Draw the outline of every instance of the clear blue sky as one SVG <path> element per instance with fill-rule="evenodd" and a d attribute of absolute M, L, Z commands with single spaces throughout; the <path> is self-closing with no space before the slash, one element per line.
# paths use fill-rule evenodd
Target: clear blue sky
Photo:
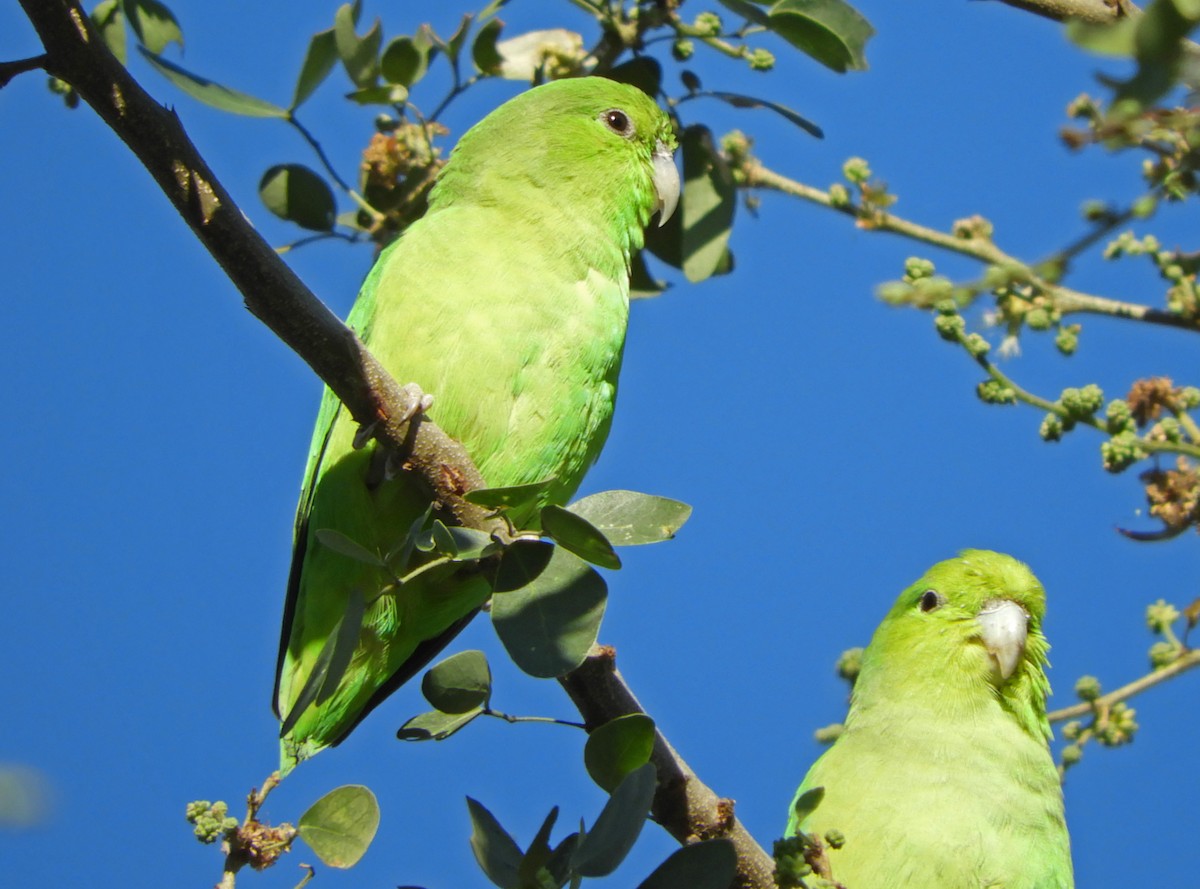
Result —
<path fill-rule="evenodd" d="M 0 831 L 0 861 L 6 885 L 206 885 L 219 877 L 220 855 L 194 842 L 182 814 L 189 799 L 240 799 L 276 765 L 276 726 L 269 705 L 293 515 L 320 384 L 260 323 L 123 146 L 87 108 L 67 113 L 33 73 L 0 90 L 0 189 L 5 323 L 0 386 L 0 584 L 5 600 L 0 761 L 37 768 L 51 787 L 48 820 L 28 832 Z M 621 670 L 676 747 L 766 845 L 780 832 L 793 789 L 818 751 L 811 730 L 843 717 L 846 690 L 831 671 L 840 650 L 864 642 L 896 594 L 930 564 L 968 546 L 1007 550 L 1029 563 L 1048 588 L 1055 705 L 1071 703 L 1074 679 L 1092 672 L 1112 689 L 1146 670 L 1145 604 L 1161 596 L 1183 606 L 1198 594 L 1196 538 L 1139 546 L 1116 536 L 1114 525 L 1149 527 L 1136 479 L 1100 471 L 1097 438 L 1082 430 L 1055 447 L 1040 443 L 1036 411 L 980 405 L 970 360 L 934 337 L 928 316 L 886 308 L 871 295 L 918 247 L 793 200 L 767 194 L 757 220 L 740 211 L 733 237 L 735 274 L 634 305 L 615 429 L 584 490 L 633 487 L 690 501 L 696 514 L 673 543 L 628 552 L 612 590 L 602 640 L 618 647 Z M 1108 64 L 1070 49 L 1057 26 L 995 3 L 861 1 L 876 28 L 869 73 L 840 77 L 778 46 L 779 70 L 764 77 L 721 59 L 700 60 L 706 86 L 754 92 L 793 106 L 826 129 L 819 143 L 768 114 L 691 102 L 685 119 L 751 132 L 767 165 L 820 187 L 834 181 L 846 156 L 864 155 L 900 196 L 897 212 L 939 227 L 977 211 L 993 219 L 1001 246 L 1032 259 L 1082 233 L 1077 207 L 1088 197 L 1131 198 L 1139 189 L 1136 160 L 1069 154 L 1055 138 L 1066 105 Z M 379 794 L 384 814 L 378 843 L 348 876 L 320 868 L 318 885 L 486 886 L 470 855 L 465 794 L 481 799 L 524 844 L 552 805 L 562 806 L 559 834 L 596 815 L 604 798 L 581 769 L 582 734 L 566 728 L 482 723 L 444 744 L 400 745 L 394 729 L 425 705 L 411 686 L 373 713 L 348 742 L 299 769 L 271 799 L 265 816 L 284 821 L 337 783 L 367 783 Z M 1195 886 L 1197 681 L 1193 674 L 1136 700 L 1141 734 L 1121 751 L 1090 750 L 1065 787 L 1078 883 Z M 182 63 L 215 79 L 286 105 L 308 36 L 331 23 L 335 3 L 214 5 L 174 0 L 189 45 Z M 1116 396 L 1138 376 L 1162 374 L 1196 385 L 1194 336 L 1087 318 L 1079 355 L 1063 360 L 1046 337 L 1029 339 L 1007 369 L 1029 387 L 1053 398 L 1063 386 L 1095 381 Z M 281 244 L 296 236 L 257 203 L 261 171 L 278 161 L 314 162 L 285 125 L 222 115 L 183 96 L 137 59 L 132 70 L 154 95 L 177 108 L 193 139 L 266 237 Z M 302 115 L 342 171 L 352 177 L 373 116 L 340 100 L 349 83 L 336 71 Z M 477 620 L 455 646 L 484 648 L 498 677 L 494 705 L 513 714 L 574 715 L 557 684 L 525 678 L 508 665 L 487 621 Z M 319 296 L 344 315 L 371 260 L 369 249 L 330 242 L 291 254 L 290 261 Z M 1161 293 L 1147 266 L 1087 261 L 1070 282 L 1079 289 L 1154 303 Z M 568 4 L 515 3 L 504 15 L 512 34 L 535 25 L 585 28 L 588 21 Z M 634 886 L 674 845 L 649 825 L 629 862 L 603 885 Z M 456 135 L 518 88 L 500 81 L 475 88 L 446 118 Z M 0 59 L 41 51 L 15 3 L 0 8 Z M 385 36 L 412 32 L 434 5 L 365 2 L 364 16 L 385 15 Z M 244 886 L 293 887 L 311 853 L 301 847 L 271 874 L 242 876 Z M 1196 246 L 1178 208 L 1154 228 Z M 458 11 L 438 6 L 434 26 L 447 32 Z M 977 269 L 930 253 L 953 276 Z M 437 80 L 414 98 L 431 107 L 442 89 Z"/>

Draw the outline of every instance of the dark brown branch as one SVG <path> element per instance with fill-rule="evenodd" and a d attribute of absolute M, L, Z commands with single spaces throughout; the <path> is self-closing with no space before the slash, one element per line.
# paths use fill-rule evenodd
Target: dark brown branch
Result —
<path fill-rule="evenodd" d="M 6 62 L 0 62 L 0 89 L 4 88 L 14 77 L 26 72 L 45 68 L 48 58 L 45 54 L 34 57 Z"/>
<path fill-rule="evenodd" d="M 682 844 L 722 837 L 730 839 L 738 853 L 738 879 L 734 885 L 742 889 L 774 889 L 774 861 L 758 844 L 734 815 L 734 801 L 720 797 L 705 785 L 673 748 L 661 732 L 657 731 L 651 760 L 657 769 L 659 783 L 652 806 L 652 817 Z M 615 667 L 615 650 L 606 646 L 595 646 L 582 665 L 559 680 L 581 714 L 589 731 L 619 716 L 645 712 Z"/>
<path fill-rule="evenodd" d="M 41 62 L 48 73 L 69 83 L 129 147 L 244 297 L 245 306 L 306 361 L 342 400 L 359 423 L 371 425 L 375 438 L 406 453 L 407 464 L 427 481 L 437 497 L 460 523 L 482 528 L 494 525 L 483 510 L 462 500 L 461 494 L 484 483 L 464 449 L 429 421 L 418 418 L 406 423 L 403 419 L 415 406 L 413 397 L 397 385 L 352 332 L 317 299 L 250 224 L 190 141 L 176 114 L 152 99 L 108 50 L 80 7 L 69 0 L 20 0 L 47 51 Z"/>

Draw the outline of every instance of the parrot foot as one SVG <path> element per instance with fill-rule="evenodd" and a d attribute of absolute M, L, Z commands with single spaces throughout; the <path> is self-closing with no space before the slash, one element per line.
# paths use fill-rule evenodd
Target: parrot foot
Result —
<path fill-rule="evenodd" d="M 434 401 L 434 395 L 425 392 L 414 381 L 401 386 L 402 391 L 408 396 L 411 402 L 409 406 L 396 420 L 400 423 L 408 422 L 418 415 L 423 414 L 431 407 Z M 352 445 L 354 449 L 362 449 L 374 436 L 379 424 L 378 420 L 360 426 L 354 436 Z"/>

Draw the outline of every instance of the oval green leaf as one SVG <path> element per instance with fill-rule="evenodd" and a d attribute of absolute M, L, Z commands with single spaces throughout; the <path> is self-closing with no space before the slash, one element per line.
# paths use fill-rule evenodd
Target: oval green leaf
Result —
<path fill-rule="evenodd" d="M 380 818 L 379 806 L 374 795 L 367 787 L 359 785 L 347 785 L 332 790 L 311 806 L 299 819 L 298 828 L 300 835 L 326 865 L 335 868 L 349 868 L 360 860 L 376 834 Z"/>
<path fill-rule="evenodd" d="M 332 230 L 336 214 L 336 203 L 332 190 L 320 175 L 305 166 L 297 164 L 284 164 L 271 167 L 264 173 L 259 185 L 259 195 L 265 206 L 276 216 L 295 223 L 306 229 L 323 232 Z"/>
<path fill-rule="evenodd" d="M 643 55 L 634 58 L 614 67 L 605 75 L 610 79 L 637 87 L 651 97 L 656 97 L 661 89 L 662 69 L 660 63 L 652 57 Z"/>
<path fill-rule="evenodd" d="M 500 889 L 516 889 L 520 884 L 519 869 L 523 855 L 518 845 L 502 827 L 488 809 L 468 796 L 466 800 L 472 825 L 470 844 L 476 860 L 489 880 Z"/>
<path fill-rule="evenodd" d="M 615 570 L 621 567 L 620 559 L 605 536 L 586 519 L 575 513 L 556 505 L 548 505 L 541 511 L 541 523 L 543 532 L 554 539 L 557 543 L 592 564 Z"/>
<path fill-rule="evenodd" d="M 380 556 L 354 541 L 335 529 L 322 529 L 314 530 L 314 537 L 325 547 L 339 554 L 358 562 L 376 567 L 385 567 L 384 561 Z"/>
<path fill-rule="evenodd" d="M 404 723 L 397 732 L 397 739 L 404 741 L 437 741 L 444 740 L 463 728 L 482 713 L 482 709 L 478 708 L 465 713 L 455 714 L 432 711 L 413 717 Z"/>
<path fill-rule="evenodd" d="M 379 52 L 382 41 L 382 27 L 378 17 L 369 30 L 360 38 L 356 32 L 356 12 L 350 5 L 344 5 L 336 11 L 334 28 L 335 42 L 337 52 L 350 79 L 357 87 L 362 88 L 374 85 L 379 72 Z"/>
<path fill-rule="evenodd" d="M 724 264 L 737 201 L 736 187 L 727 165 L 714 146 L 709 129 L 702 126 L 691 126 L 684 131 L 681 141 L 683 164 L 683 178 L 680 215 L 682 229 L 681 258 L 683 272 L 690 282 L 699 282 L 720 272 Z"/>
<path fill-rule="evenodd" d="M 380 69 L 383 78 L 390 83 L 410 87 L 424 75 L 428 64 L 429 48 L 428 42 L 419 45 L 414 39 L 407 36 L 400 36 L 391 40 L 381 56 Z"/>
<path fill-rule="evenodd" d="M 624 859 L 636 841 L 646 821 L 656 788 L 656 771 L 653 764 L 647 763 L 627 775 L 612 794 L 591 829 L 579 844 L 572 857 L 572 868 L 584 877 L 603 877 L 613 872 Z"/>
<path fill-rule="evenodd" d="M 127 53 L 125 19 L 120 0 L 103 0 L 93 10 L 90 16 L 110 52 L 124 65 L 127 61 Z"/>
<path fill-rule="evenodd" d="M 630 772 L 650 761 L 655 739 L 655 724 L 649 716 L 641 713 L 633 713 L 613 719 L 591 732 L 584 747 L 584 762 L 589 775 L 601 788 L 611 793 Z"/>
<path fill-rule="evenodd" d="M 688 504 L 669 498 L 632 491 L 612 490 L 587 496 L 568 506 L 569 511 L 587 520 L 615 546 L 651 544 L 671 539 L 690 517 L 692 509 Z"/>
<path fill-rule="evenodd" d="M 731 840 L 722 838 L 695 843 L 678 849 L 649 875 L 636 889 L 726 889 L 733 883 L 737 869 L 737 855 Z"/>
<path fill-rule="evenodd" d="M 287 110 L 274 104 L 198 76 L 152 53 L 143 47 L 139 47 L 142 54 L 151 65 L 183 92 L 208 105 L 227 112 L 252 117 L 288 118 L 290 114 Z"/>
<path fill-rule="evenodd" d="M 163 4 L 154 0 L 122 0 L 122 5 L 131 28 L 137 37 L 140 44 L 150 52 L 159 55 L 172 41 L 183 47 L 183 35 L 178 22 L 171 11 Z"/>
<path fill-rule="evenodd" d="M 472 60 L 477 70 L 481 73 L 488 76 L 498 75 L 504 59 L 496 48 L 496 44 L 503 27 L 503 22 L 498 19 L 491 19 L 478 32 L 472 44 Z"/>
<path fill-rule="evenodd" d="M 786 41 L 833 70 L 842 73 L 848 70 L 866 70 L 865 44 L 875 32 L 869 22 L 851 6 L 841 0 L 779 0 L 768 10 L 768 27 Z"/>
<path fill-rule="evenodd" d="M 822 801 L 825 794 L 824 787 L 819 786 L 810 789 L 796 798 L 792 805 L 792 815 L 789 821 L 795 824 L 802 824 L 817 808 Z"/>
<path fill-rule="evenodd" d="M 506 547 L 493 583 L 493 591 L 497 593 L 505 593 L 520 589 L 530 584 L 541 575 L 551 560 L 555 548 L 553 544 L 543 540 L 524 539 L 518 540 Z"/>
<path fill-rule="evenodd" d="M 297 81 L 291 109 L 294 110 L 310 97 L 315 90 L 326 78 L 332 70 L 338 59 L 336 41 L 333 29 L 327 29 L 314 35 L 310 40 Z"/>
<path fill-rule="evenodd" d="M 555 547 L 549 563 L 533 581 L 520 589 L 496 594 L 492 600 L 492 622 L 504 646 L 519 668 L 537 678 L 551 678 L 565 674 L 581 664 L 596 639 L 605 608 L 607 588 L 604 579 L 589 565 L 562 547 Z"/>
<path fill-rule="evenodd" d="M 443 660 L 426 672 L 422 680 L 422 692 L 428 702 L 439 711 L 450 714 L 461 714 L 477 709 L 486 704 L 490 695 L 492 679 L 487 659 L 482 651 L 468 649 Z"/>

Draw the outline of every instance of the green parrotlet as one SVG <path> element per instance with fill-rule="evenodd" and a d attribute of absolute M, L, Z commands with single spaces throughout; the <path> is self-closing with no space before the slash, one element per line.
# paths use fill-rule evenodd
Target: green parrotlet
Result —
<path fill-rule="evenodd" d="M 553 480 L 544 501 L 564 505 L 597 457 L 610 429 L 626 330 L 631 256 L 643 245 L 644 229 L 657 212 L 660 224 L 673 212 L 679 193 L 672 122 L 650 97 L 631 86 L 596 77 L 553 81 L 520 94 L 485 117 L 461 137 L 431 192 L 427 213 L 383 252 L 366 279 L 347 321 L 396 380 L 415 383 L 433 398 L 426 415 L 465 447 L 490 488 Z M 487 579 L 459 564 L 439 565 L 397 585 L 395 572 L 343 554 L 330 539 L 347 539 L 375 554 L 393 553 L 429 506 L 429 494 L 405 472 L 387 472 L 385 454 L 373 443 L 355 450 L 356 423 L 328 389 L 319 411 L 298 510 L 273 704 L 281 722 L 281 771 L 344 739 L 365 715 L 424 666 L 454 636 L 491 594 Z M 329 668 L 333 634 L 358 632 L 345 671 Z M 420 553 L 402 569 L 408 574 L 422 567 Z"/>
<path fill-rule="evenodd" d="M 1041 630 L 1045 609 L 1045 591 L 1030 570 L 1012 557 L 991 551 L 969 550 L 936 565 L 901 594 L 864 651 L 843 732 L 807 773 L 795 799 L 814 787 L 824 787 L 825 795 L 814 811 L 798 823 L 794 804 L 786 835 L 802 831 L 820 836 L 835 828 L 845 836 L 844 848 L 827 851 L 834 879 L 851 889 L 1069 889 L 1074 885 L 1060 780 L 1048 745 L 1052 734 L 1046 717 L 1048 644 Z"/>

